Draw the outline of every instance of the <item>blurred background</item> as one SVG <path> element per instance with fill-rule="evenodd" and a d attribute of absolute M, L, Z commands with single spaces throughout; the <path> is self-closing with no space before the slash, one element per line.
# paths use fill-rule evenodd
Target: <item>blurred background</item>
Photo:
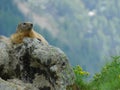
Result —
<path fill-rule="evenodd" d="M 43 35 L 51 45 L 58 47 L 64 51 L 68 57 L 72 66 L 78 65 L 82 66 L 83 69 L 88 71 L 92 75 L 95 73 L 100 71 L 102 66 L 109 61 L 110 63 L 109 58 L 112 56 L 120 55 L 120 4 L 120 0 L 1 0 L 0 7 L 0 35 L 4 35 L 8 37 L 13 33 L 16 31 L 17 24 L 21 22 L 28 21 L 34 23 L 34 27 L 35 31 L 36 31 Z"/>

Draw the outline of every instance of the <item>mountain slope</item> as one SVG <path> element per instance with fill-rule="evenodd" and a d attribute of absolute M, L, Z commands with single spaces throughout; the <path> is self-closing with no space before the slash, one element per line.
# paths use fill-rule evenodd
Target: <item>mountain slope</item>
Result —
<path fill-rule="evenodd" d="M 48 41 L 51 44 L 61 48 L 67 55 L 70 58 L 72 65 L 80 64 L 83 68 L 92 73 L 99 71 L 101 67 L 106 61 L 105 62 L 107 56 L 115 55 L 119 55 L 120 46 L 119 48 L 120 41 L 119 37 L 120 33 L 119 28 L 120 19 L 119 21 L 120 14 L 119 10 L 120 6 L 120 1 L 116 1 L 112 0 L 113 1 L 105 0 L 106 1 L 98 0 L 90 0 L 92 1 L 84 0 L 76 0 L 72 1 L 66 0 L 59 1 L 61 0 L 41 0 L 37 1 L 33 0 L 12 0 L 13 2 L 9 1 L 5 0 L 0 1 L 5 2 L 6 1 L 7 5 L 1 5 L 1 7 L 6 9 L 0 9 L 1 14 L 0 18 L 1 18 L 0 25 L 1 29 L 0 34 L 10 35 L 14 30 L 16 23 L 17 25 L 19 21 L 32 21 L 35 25 L 35 30 L 41 33 Z M 8 5 L 13 6 L 7 10 Z M 2 22 L 5 24 L 1 24 Z"/>

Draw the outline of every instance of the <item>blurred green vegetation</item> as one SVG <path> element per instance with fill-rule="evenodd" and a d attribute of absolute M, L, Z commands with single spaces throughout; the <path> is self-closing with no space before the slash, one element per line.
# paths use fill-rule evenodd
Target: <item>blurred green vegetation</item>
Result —
<path fill-rule="evenodd" d="M 88 86 L 86 82 L 85 81 L 89 75 L 89 73 L 83 70 L 81 66 L 78 65 L 73 68 L 76 78 L 75 83 L 73 86 L 73 87 L 76 86 L 75 88 L 77 89 L 75 90 L 79 89 L 80 90 L 84 90 L 88 89 Z"/>
<path fill-rule="evenodd" d="M 72 90 L 119 90 L 120 88 L 120 56 L 116 56 L 111 58 L 113 59 L 111 61 L 113 62 L 108 63 L 102 68 L 101 72 L 95 74 L 91 81 L 88 82 L 84 80 L 88 78 L 87 75 L 88 77 L 89 73 L 82 70 L 83 69 L 79 66 L 74 67 L 73 69 L 75 73 L 76 77 L 75 86 L 76 84 L 77 89 L 75 88 Z"/>
<path fill-rule="evenodd" d="M 98 73 L 95 75 L 93 80 L 90 84 L 91 88 L 92 86 L 91 90 L 119 90 L 120 88 L 120 56 L 117 56 L 113 57 L 113 58 L 112 62 L 105 65 L 100 73 Z"/>

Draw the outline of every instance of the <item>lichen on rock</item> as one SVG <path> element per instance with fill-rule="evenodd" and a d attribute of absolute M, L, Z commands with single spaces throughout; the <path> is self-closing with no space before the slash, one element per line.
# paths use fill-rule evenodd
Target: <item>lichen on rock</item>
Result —
<path fill-rule="evenodd" d="M 38 40 L 36 39 L 28 38 L 24 38 L 23 43 L 9 46 L 5 42 L 1 41 L 0 42 L 0 77 L 7 82 L 11 80 L 21 81 L 21 83 L 23 83 L 24 87 L 28 88 L 28 84 L 30 84 L 30 86 L 28 90 L 32 90 L 31 88 L 35 88 L 33 90 L 66 90 L 66 87 L 73 84 L 75 78 L 74 73 L 69 63 L 68 59 L 64 53 L 64 52 L 60 50 L 60 49 L 53 46 L 44 44 Z M 21 90 L 26 90 L 28 89 L 19 89 Z M 21 87 L 21 85 L 17 84 L 17 85 Z M 10 89 L 4 89 L 7 90 L 12 90 Z M 18 89 L 14 89 L 17 90 L 19 90 Z M 1 86 L 0 89 L 1 90 Z"/>

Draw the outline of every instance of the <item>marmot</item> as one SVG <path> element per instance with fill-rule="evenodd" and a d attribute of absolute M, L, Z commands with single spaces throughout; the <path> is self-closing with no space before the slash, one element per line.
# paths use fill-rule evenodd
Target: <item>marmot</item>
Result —
<path fill-rule="evenodd" d="M 44 37 L 33 30 L 33 24 L 29 22 L 26 22 L 18 24 L 17 28 L 16 33 L 15 32 L 12 36 L 11 34 L 11 37 L 10 37 L 13 44 L 18 44 L 23 42 L 23 40 L 25 37 L 36 38 L 45 44 L 49 44 L 48 43 L 44 38 Z"/>

